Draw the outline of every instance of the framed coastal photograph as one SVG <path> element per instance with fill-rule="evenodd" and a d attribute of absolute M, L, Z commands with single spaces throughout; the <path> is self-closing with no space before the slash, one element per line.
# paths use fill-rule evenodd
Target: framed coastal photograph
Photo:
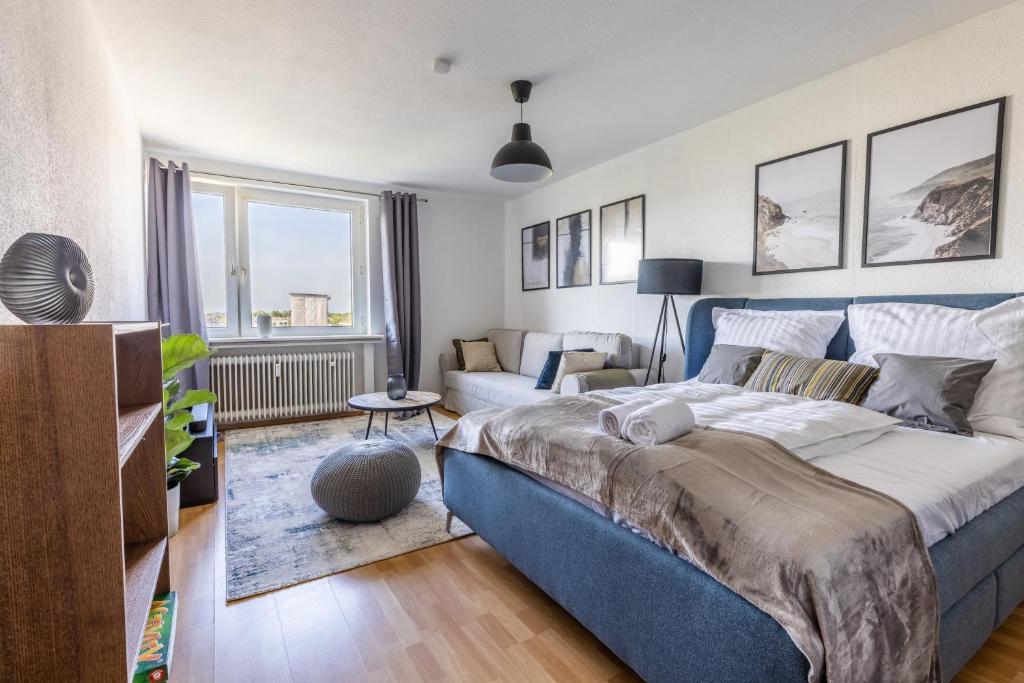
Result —
<path fill-rule="evenodd" d="M 639 262 L 644 256 L 645 218 L 645 194 L 632 197 L 605 205 L 600 208 L 600 285 L 636 282 Z"/>
<path fill-rule="evenodd" d="M 867 139 L 867 163 L 862 260 L 864 267 L 989 258 L 995 257 L 999 181 L 1005 97 L 937 115 L 870 134 Z"/>
<path fill-rule="evenodd" d="M 521 232 L 521 257 L 522 291 L 530 291 L 550 288 L 550 221 L 541 223 L 523 228 Z"/>
<path fill-rule="evenodd" d="M 847 142 L 842 141 L 755 165 L 755 241 L 752 274 L 757 275 L 810 271 L 842 268 L 845 218 L 845 177 Z"/>
<path fill-rule="evenodd" d="M 591 210 L 585 210 L 556 219 L 556 288 L 591 286 Z"/>

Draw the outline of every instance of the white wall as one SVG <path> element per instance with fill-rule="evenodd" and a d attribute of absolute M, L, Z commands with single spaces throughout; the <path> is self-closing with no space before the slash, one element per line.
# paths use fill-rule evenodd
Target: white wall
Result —
<path fill-rule="evenodd" d="M 502 247 L 503 206 L 500 200 L 451 193 L 418 191 L 418 196 L 429 200 L 418 205 L 421 269 L 422 356 L 420 382 L 421 389 L 437 391 L 442 387 L 438 359 L 440 353 L 450 350 L 453 337 L 478 336 L 491 327 L 501 326 L 504 316 L 503 285 L 504 255 Z M 187 161 L 194 172 L 206 171 L 279 182 L 351 190 L 375 194 L 384 189 L 408 190 L 399 186 L 383 187 L 362 182 L 256 167 L 224 160 L 207 158 L 176 150 L 149 148 L 146 153 L 162 160 Z M 353 198 L 367 200 L 367 215 L 370 274 L 370 318 L 369 333 L 382 335 L 384 331 L 383 306 L 383 287 L 380 245 L 380 204 L 375 198 L 352 194 Z M 387 372 L 383 344 L 377 344 L 374 356 L 376 389 L 383 390 Z"/>
<path fill-rule="evenodd" d="M 1024 122 L 1024 111 L 1014 100 L 1024 92 L 1024 2 L 1018 2 L 780 94 L 542 188 L 506 204 L 505 316 L 508 326 L 547 330 L 587 329 L 625 332 L 649 346 L 658 313 L 659 297 L 635 295 L 635 285 L 592 286 L 588 288 L 521 292 L 519 242 L 520 228 L 588 208 L 594 209 L 593 283 L 598 281 L 597 209 L 600 205 L 641 193 L 647 194 L 646 249 L 647 257 L 693 257 L 705 259 L 705 295 L 745 295 L 763 297 L 1006 291 L 1024 291 L 1024 154 L 1018 132 Z M 996 259 L 955 263 L 860 268 L 866 134 L 886 127 L 1008 94 L 1006 113 Z M 846 266 L 845 270 L 752 277 L 754 164 L 848 138 Z M 678 342 L 671 347 L 669 377 L 682 376 Z M 643 126 L 642 112 L 634 125 Z"/>
<path fill-rule="evenodd" d="M 438 361 L 439 353 L 452 350 L 451 341 L 454 337 L 478 338 L 490 327 L 501 327 L 504 317 L 503 287 L 505 266 L 502 245 L 503 210 L 501 201 L 435 193 L 421 193 L 431 201 L 421 206 L 419 214 L 422 298 L 422 355 L 421 388 L 437 391 L 442 384 Z"/>
<path fill-rule="evenodd" d="M 144 319 L 145 307 L 141 156 L 139 131 L 86 0 L 14 0 L 3 3 L 3 18 L 0 22 L 0 253 L 26 231 L 64 234 L 76 240 L 87 254 L 95 273 L 96 293 L 89 320 Z M 0 305 L 0 324 L 17 320 Z"/>

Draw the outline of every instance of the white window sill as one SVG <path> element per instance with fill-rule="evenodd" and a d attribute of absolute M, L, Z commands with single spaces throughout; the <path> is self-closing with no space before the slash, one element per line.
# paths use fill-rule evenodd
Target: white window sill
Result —
<path fill-rule="evenodd" d="M 384 341 L 384 335 L 336 335 L 290 336 L 284 336 L 258 337 L 211 337 L 209 341 L 211 346 L 233 348 L 249 346 L 280 345 L 320 345 L 334 343 L 334 344 L 377 343 Z"/>

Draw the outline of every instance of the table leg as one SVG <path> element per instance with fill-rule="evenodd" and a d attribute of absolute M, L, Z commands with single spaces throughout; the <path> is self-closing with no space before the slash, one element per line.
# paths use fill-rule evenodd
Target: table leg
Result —
<path fill-rule="evenodd" d="M 384 436 L 387 436 L 388 425 L 389 419 L 390 411 L 389 411 L 385 413 L 385 419 Z"/>
<path fill-rule="evenodd" d="M 437 442 L 438 437 L 432 416 L 431 410 L 429 407 L 425 409 L 432 428 L 435 439 Z"/>
<path fill-rule="evenodd" d="M 368 439 L 374 415 L 374 411 L 369 411 L 369 418 L 367 426 L 365 435 L 364 436 L 364 440 Z"/>

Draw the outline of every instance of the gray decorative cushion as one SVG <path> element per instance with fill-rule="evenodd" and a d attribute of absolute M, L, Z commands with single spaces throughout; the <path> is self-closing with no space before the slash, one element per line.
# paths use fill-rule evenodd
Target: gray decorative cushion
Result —
<path fill-rule="evenodd" d="M 765 349 L 759 347 L 755 347 L 721 344 L 714 344 L 697 380 L 701 382 L 742 386 L 746 383 L 760 362 Z"/>
<path fill-rule="evenodd" d="M 324 458 L 311 478 L 311 494 L 317 505 L 330 515 L 350 522 L 370 522 L 379 520 L 399 512 L 415 498 L 420 486 L 420 466 L 415 454 L 409 447 L 391 440 L 350 442 Z"/>
<path fill-rule="evenodd" d="M 550 351 L 563 351 L 563 334 L 559 333 L 531 332 L 526 333 L 523 342 L 522 356 L 519 374 L 530 377 L 539 377 Z"/>
<path fill-rule="evenodd" d="M 881 353 L 873 355 L 880 368 L 880 374 L 862 403 L 864 407 L 902 419 L 905 425 L 970 436 L 974 433 L 967 416 L 974 402 L 979 385 L 996 361 L 938 357 L 913 356 L 889 353 Z"/>
<path fill-rule="evenodd" d="M 525 331 L 520 329 L 513 329 L 495 328 L 487 331 L 487 340 L 494 343 L 498 362 L 504 372 L 519 373 Z"/>
<path fill-rule="evenodd" d="M 565 334 L 563 340 L 563 349 L 590 348 L 597 352 L 604 352 L 608 354 L 605 367 L 612 368 L 630 368 L 632 364 L 632 345 L 631 338 L 627 335 L 619 333 L 604 333 L 581 331 L 573 331 Z"/>

